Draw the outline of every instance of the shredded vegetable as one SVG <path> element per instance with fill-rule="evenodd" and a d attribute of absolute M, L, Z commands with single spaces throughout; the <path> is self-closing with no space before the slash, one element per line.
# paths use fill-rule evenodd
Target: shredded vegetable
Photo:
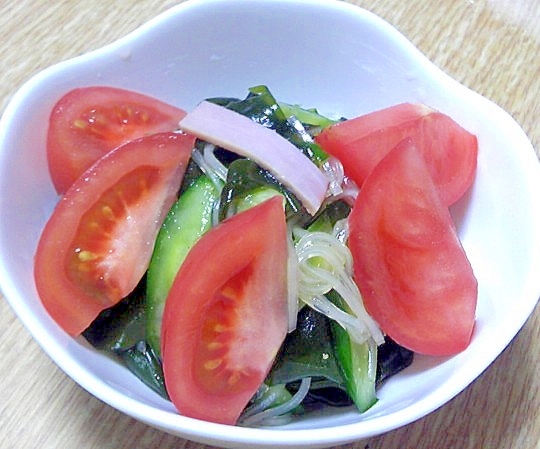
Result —
<path fill-rule="evenodd" d="M 192 152 L 192 157 L 195 163 L 199 166 L 202 171 L 215 185 L 218 190 L 222 188 L 227 176 L 227 169 L 215 156 L 213 152 L 215 146 L 206 142 L 202 151 L 195 147 Z"/>
<path fill-rule="evenodd" d="M 257 407 L 257 412 L 255 413 L 250 413 L 250 409 L 246 412 L 240 424 L 245 426 L 262 425 L 276 425 L 276 418 L 281 417 L 292 411 L 301 404 L 309 391 L 311 382 L 311 378 L 307 377 L 302 379 L 298 391 L 286 402 L 277 406 L 269 408 Z M 258 410 L 263 409 L 262 411 L 258 411 Z"/>
<path fill-rule="evenodd" d="M 215 157 L 214 152 L 215 146 L 209 143 L 205 143 L 202 153 L 198 148 L 194 148 L 192 152 L 192 159 L 206 176 L 211 180 L 215 187 L 217 192 L 221 192 L 227 177 L 227 168 Z M 219 216 L 220 202 L 215 200 L 212 212 L 212 226 L 218 225 L 219 220 Z"/>
<path fill-rule="evenodd" d="M 295 246 L 298 258 L 299 268 L 299 297 L 302 301 L 331 318 L 337 321 L 348 330 L 352 338 L 360 344 L 371 338 L 378 344 L 384 343 L 384 337 L 378 326 L 365 310 L 359 290 L 352 278 L 352 256 L 346 245 L 334 236 L 320 231 L 312 232 L 296 227 L 293 231 L 297 240 Z M 347 313 L 330 302 L 324 295 L 332 289 L 337 290 L 354 314 Z"/>

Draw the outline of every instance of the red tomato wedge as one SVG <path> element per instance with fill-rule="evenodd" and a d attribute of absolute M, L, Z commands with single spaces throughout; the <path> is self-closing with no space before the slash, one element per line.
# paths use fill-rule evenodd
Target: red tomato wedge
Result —
<path fill-rule="evenodd" d="M 437 355 L 452 355 L 468 347 L 474 326 L 477 297 L 477 283 L 470 264 L 458 238 L 456 230 L 447 206 L 442 202 L 425 162 L 411 140 L 406 140 L 388 153 L 367 177 L 354 205 L 350 217 L 350 248 L 353 255 L 355 276 L 367 310 L 384 332 L 400 344 L 418 353 Z"/>
<path fill-rule="evenodd" d="M 37 247 L 34 270 L 37 289 L 44 306 L 53 318 L 65 331 L 74 336 L 85 330 L 101 311 L 115 304 L 132 291 L 146 271 L 158 230 L 175 198 L 194 144 L 194 137 L 171 133 L 161 133 L 132 141 L 115 149 L 100 159 L 75 182 L 58 203 L 44 229 Z"/>
<path fill-rule="evenodd" d="M 264 380 L 285 337 L 288 329 L 287 306 L 287 256 L 286 227 L 282 197 L 274 197 L 254 207 L 229 218 L 203 236 L 188 254 L 176 277 L 166 301 L 162 329 L 162 357 L 165 382 L 170 398 L 181 414 L 198 419 L 227 424 L 235 424 L 244 408 Z"/>
<path fill-rule="evenodd" d="M 47 153 L 49 168 L 53 183 L 58 193 L 64 193 L 78 177 L 98 159 L 109 151 L 126 142 L 147 135 L 175 130 L 180 119 L 186 115 L 184 111 L 151 97 L 135 92 L 117 88 L 100 86 L 73 89 L 61 98 L 55 106 L 51 114 L 47 139 Z"/>
<path fill-rule="evenodd" d="M 345 173 L 360 187 L 371 171 L 387 153 L 405 138 L 412 138 L 425 159 L 445 205 L 451 205 L 461 198 L 473 182 L 476 170 L 478 146 L 476 137 L 464 129 L 451 118 L 424 105 L 418 104 L 403 103 L 335 124 L 322 131 L 315 139 L 324 151 L 338 158 L 343 164 Z"/>

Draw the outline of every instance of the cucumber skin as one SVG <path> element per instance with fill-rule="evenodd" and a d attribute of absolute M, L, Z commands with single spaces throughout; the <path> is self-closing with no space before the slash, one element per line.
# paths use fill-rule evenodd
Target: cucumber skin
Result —
<path fill-rule="evenodd" d="M 238 199 L 237 206 L 235 213 L 239 213 L 243 211 L 247 210 L 257 205 L 262 203 L 276 195 L 281 195 L 279 191 L 270 187 L 265 186 L 261 186 L 248 192 Z"/>
<path fill-rule="evenodd" d="M 166 299 L 171 286 L 180 267 L 190 250 L 203 234 L 207 232 L 212 226 L 212 215 L 215 203 L 219 198 L 219 193 L 213 183 L 206 176 L 202 175 L 195 180 L 184 192 L 172 207 L 167 216 L 158 234 L 147 274 L 146 307 L 146 335 L 147 341 L 159 358 L 161 354 L 161 323 Z"/>
<path fill-rule="evenodd" d="M 331 326 L 335 353 L 346 381 L 346 388 L 349 395 L 361 413 L 367 410 L 377 402 L 376 391 L 376 384 L 378 349 L 376 344 L 372 339 L 360 344 L 351 339 L 348 333 L 339 323 L 332 321 Z M 339 307 L 350 313 L 350 310 L 345 302 L 338 293 L 333 290 L 327 294 L 327 297 Z"/>
<path fill-rule="evenodd" d="M 335 355 L 338 361 L 345 379 L 346 389 L 348 394 L 360 412 L 364 412 L 377 402 L 376 391 L 376 383 L 378 350 L 375 342 L 371 339 L 364 343 L 360 344 L 352 340 L 346 330 L 337 322 L 331 320 L 331 329 Z M 334 216 L 321 215 L 308 229 L 314 231 L 331 232 L 336 220 Z M 332 302 L 346 312 L 352 313 L 347 304 L 335 290 L 331 290 L 326 296 Z M 334 212 L 338 214 L 346 214 L 340 205 Z"/>
<path fill-rule="evenodd" d="M 376 391 L 377 351 L 376 343 L 373 340 L 360 344 L 352 340 L 346 331 L 337 322 L 332 322 L 332 330 L 336 355 L 341 367 L 346 380 L 347 392 L 361 413 L 366 411 L 377 402 Z"/>

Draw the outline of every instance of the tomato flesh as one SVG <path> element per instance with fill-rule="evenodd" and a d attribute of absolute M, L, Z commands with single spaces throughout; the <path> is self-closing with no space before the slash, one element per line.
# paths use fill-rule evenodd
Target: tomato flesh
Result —
<path fill-rule="evenodd" d="M 470 264 L 458 238 L 456 230 L 447 206 L 442 202 L 425 161 L 411 140 L 406 140 L 389 152 L 367 177 L 351 212 L 350 219 L 350 246 L 354 262 L 354 273 L 368 311 L 379 324 L 384 332 L 400 344 L 416 352 L 434 355 L 448 355 L 457 353 L 468 347 L 474 325 L 477 296 L 477 283 Z"/>
<path fill-rule="evenodd" d="M 159 228 L 176 197 L 194 142 L 194 137 L 171 133 L 161 133 L 132 141 L 117 148 L 100 159 L 73 184 L 57 205 L 45 227 L 37 247 L 34 270 L 37 290 L 45 307 L 55 321 L 69 334 L 77 336 L 94 320 L 101 311 L 115 304 L 132 291 L 146 271 Z"/>
<path fill-rule="evenodd" d="M 391 149 L 407 137 L 413 140 L 425 159 L 445 204 L 450 205 L 459 200 L 472 184 L 476 171 L 478 146 L 476 137 L 464 129 L 452 119 L 446 115 L 420 104 L 403 103 L 335 124 L 322 131 L 316 138 L 317 143 L 328 153 L 338 158 L 343 164 L 345 173 L 360 187 L 371 171 Z"/>
<path fill-rule="evenodd" d="M 227 424 L 235 424 L 244 408 L 264 380 L 287 333 L 287 280 L 286 275 L 287 257 L 286 226 L 282 197 L 274 197 L 254 207 L 229 218 L 203 236 L 189 252 L 176 277 L 166 301 L 162 329 L 162 356 L 165 381 L 170 398 L 180 413 L 198 419 Z"/>
<path fill-rule="evenodd" d="M 185 115 L 184 111 L 153 98 L 133 91 L 103 86 L 91 86 L 93 87 L 78 88 L 69 92 L 58 101 L 51 113 L 47 141 L 47 154 L 49 169 L 54 186 L 59 193 L 64 193 L 79 176 L 104 154 L 126 142 L 146 135 L 176 130 L 178 121 Z"/>

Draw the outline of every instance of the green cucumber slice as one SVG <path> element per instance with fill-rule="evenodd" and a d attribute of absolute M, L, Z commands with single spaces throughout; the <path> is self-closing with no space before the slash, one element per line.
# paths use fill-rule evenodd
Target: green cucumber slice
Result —
<path fill-rule="evenodd" d="M 331 325 L 335 353 L 344 376 L 347 392 L 360 412 L 364 412 L 377 402 L 376 391 L 377 359 L 378 352 L 376 343 L 372 339 L 360 344 L 351 339 L 347 331 L 340 325 L 336 322 L 332 320 Z M 347 311 L 347 305 L 336 291 L 332 290 L 326 296 L 339 307 Z"/>
<path fill-rule="evenodd" d="M 166 299 L 171 286 L 180 267 L 189 251 L 202 235 L 211 228 L 213 210 L 219 198 L 219 193 L 212 181 L 204 175 L 201 175 L 186 189 L 171 209 L 162 226 L 157 238 L 147 275 L 146 308 L 147 317 L 146 328 L 146 336 L 148 343 L 156 354 L 160 357 L 161 323 Z"/>

